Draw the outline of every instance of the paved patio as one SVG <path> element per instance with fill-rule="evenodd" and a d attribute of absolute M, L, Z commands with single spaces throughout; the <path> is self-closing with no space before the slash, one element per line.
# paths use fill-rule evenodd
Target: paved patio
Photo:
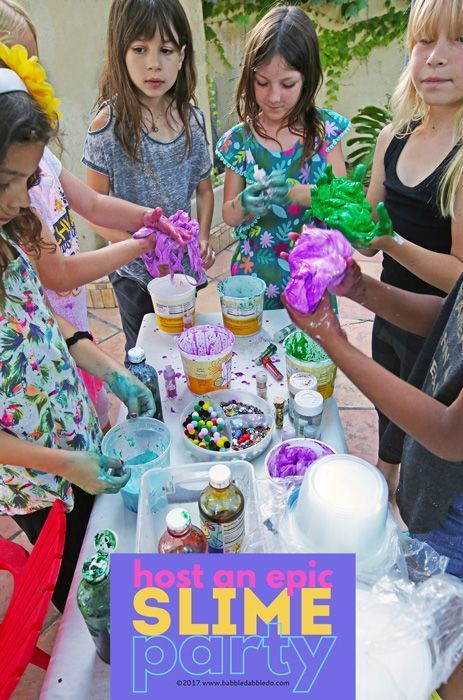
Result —
<path fill-rule="evenodd" d="M 346 378 L 342 373 L 338 372 L 335 393 L 350 453 L 359 456 L 375 464 L 377 453 L 377 422 L 376 413 L 372 405 Z M 122 333 L 119 313 L 117 309 L 89 309 L 90 329 L 101 348 L 118 361 L 123 361 L 124 353 L 124 338 Z M 371 313 L 348 300 L 342 299 L 340 303 L 340 318 L 350 340 L 361 350 L 370 356 L 370 344 L 373 317 Z M 217 255 L 216 262 L 210 271 L 208 287 L 198 294 L 197 309 L 204 312 L 220 311 L 220 304 L 216 290 L 217 282 L 228 275 L 233 247 L 229 247 Z M 12 700 L 38 700 L 44 675 L 43 671 L 33 666 L 29 665 L 20 683 L 12 696 Z M 60 621 L 60 615 L 51 604 L 38 645 L 46 652 L 51 652 Z M 13 520 L 7 517 L 0 517 L 0 536 L 17 542 L 30 549 L 27 539 Z M 2 619 L 11 593 L 11 577 L 4 572 L 0 572 L 0 620 Z M 366 259 L 358 255 L 361 267 L 369 275 L 379 277 L 381 264 L 378 260 Z M 120 402 L 112 395 L 110 414 L 113 423 L 116 419 Z"/>

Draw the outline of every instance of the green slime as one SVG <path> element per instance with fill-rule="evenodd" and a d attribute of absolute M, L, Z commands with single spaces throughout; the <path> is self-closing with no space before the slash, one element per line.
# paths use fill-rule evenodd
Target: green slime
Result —
<path fill-rule="evenodd" d="M 305 333 L 299 330 L 292 333 L 285 339 L 283 343 L 287 354 L 296 359 L 307 362 L 320 363 L 330 359 L 323 349 Z"/>
<path fill-rule="evenodd" d="M 368 247 L 373 239 L 378 236 L 388 235 L 393 236 L 394 232 L 390 218 L 383 202 L 378 203 L 376 211 L 378 221 L 375 223 L 371 216 L 372 208 L 366 200 L 362 183 L 367 168 L 363 165 L 357 166 L 351 179 L 344 177 L 334 177 L 332 170 L 332 165 L 328 165 L 325 172 L 318 180 L 311 192 L 311 206 L 304 218 L 315 218 L 323 222 L 330 228 L 340 230 L 355 248 Z"/>

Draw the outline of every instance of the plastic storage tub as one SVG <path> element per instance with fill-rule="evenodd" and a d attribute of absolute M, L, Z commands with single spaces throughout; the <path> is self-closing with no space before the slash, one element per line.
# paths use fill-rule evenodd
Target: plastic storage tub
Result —
<path fill-rule="evenodd" d="M 189 512 L 193 524 L 200 526 L 198 503 L 200 493 L 208 484 L 208 473 L 211 466 L 210 462 L 201 462 L 149 470 L 142 476 L 137 520 L 136 551 L 142 553 L 150 553 L 157 552 L 159 538 L 166 529 L 165 518 L 168 511 L 175 507 L 181 507 Z M 244 552 L 265 552 L 263 529 L 261 523 L 254 470 L 248 461 L 237 460 L 232 462 L 221 460 L 230 467 L 233 481 L 243 493 L 245 501 L 245 527 Z"/>

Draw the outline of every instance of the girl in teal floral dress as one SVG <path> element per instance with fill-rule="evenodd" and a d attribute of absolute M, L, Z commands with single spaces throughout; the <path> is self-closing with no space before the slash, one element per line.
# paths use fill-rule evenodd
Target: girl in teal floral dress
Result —
<path fill-rule="evenodd" d="M 53 94 L 36 103 L 32 90 L 37 90 L 39 98 L 52 90 L 37 71 L 33 77 L 33 84 L 24 76 L 31 88 L 31 94 L 17 73 L 0 67 L 0 515 L 12 515 L 34 544 L 55 499 L 63 500 L 67 514 L 67 530 L 62 563 L 53 598 L 55 605 L 62 611 L 64 606 L 95 494 L 118 492 L 131 475 L 117 461 L 104 458 L 100 453 L 101 431 L 87 392 L 77 372 L 77 365 L 109 383 L 110 387 L 134 412 L 153 414 L 154 403 L 150 392 L 135 377 L 94 346 L 89 333 L 80 333 L 63 319 L 56 319 L 47 304 L 42 289 L 28 255 L 39 257 L 42 246 L 40 221 L 31 211 L 28 190 L 37 180 L 39 162 L 52 131 L 51 123 L 56 117 Z"/>
<path fill-rule="evenodd" d="M 336 176 L 346 175 L 340 140 L 350 127 L 348 120 L 335 112 L 316 108 L 315 98 L 322 81 L 322 76 L 317 36 L 310 20 L 299 7 L 279 7 L 272 9 L 251 31 L 246 47 L 241 76 L 237 87 L 236 110 L 242 122 L 223 135 L 217 145 L 217 154 L 226 165 L 223 214 L 224 221 L 234 228 L 239 241 L 232 260 L 231 275 L 256 275 L 267 283 L 264 308 L 271 309 L 282 308 L 280 297 L 289 278 L 289 264 L 279 256 L 289 248 L 288 233 L 301 229 L 303 212 L 311 203 L 311 187 L 330 163 Z"/>

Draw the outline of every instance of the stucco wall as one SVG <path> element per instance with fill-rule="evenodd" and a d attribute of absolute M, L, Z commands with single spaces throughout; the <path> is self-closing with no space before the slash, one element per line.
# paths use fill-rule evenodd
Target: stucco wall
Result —
<path fill-rule="evenodd" d="M 357 109 L 368 104 L 383 105 L 394 87 L 404 62 L 404 52 L 402 42 L 397 41 L 385 48 L 377 48 L 369 55 L 367 63 L 353 62 L 349 70 L 340 80 L 340 89 L 336 103 L 328 104 L 325 98 L 325 91 L 322 87 L 318 100 L 319 105 L 330 107 L 350 118 L 354 115 Z M 246 31 L 243 27 L 227 23 L 217 30 L 224 46 L 226 55 L 233 67 L 229 68 L 225 66 L 213 44 L 208 44 L 209 73 L 214 78 L 217 88 L 217 103 L 223 131 L 237 123 L 233 111 L 235 86 L 240 72 L 240 66 L 244 51 Z M 378 14 L 383 4 L 382 0 L 369 0 L 368 12 L 372 15 Z M 397 5 L 403 7 L 407 4 L 402 0 L 398 0 Z"/>
<path fill-rule="evenodd" d="M 64 148 L 62 159 L 64 164 L 79 177 L 84 177 L 84 169 L 80 162 L 83 143 L 97 93 L 97 83 L 103 56 L 108 13 L 111 0 L 20 0 L 31 16 L 37 28 L 41 58 L 58 97 L 62 100 L 61 109 L 64 116 L 62 123 Z M 207 97 L 206 72 L 206 49 L 202 19 L 202 8 L 200 0 L 182 0 L 191 24 L 199 76 L 198 95 L 200 106 L 208 115 L 209 110 Z M 83 249 L 91 249 L 103 242 L 84 221 L 78 220 L 79 238 Z"/>

